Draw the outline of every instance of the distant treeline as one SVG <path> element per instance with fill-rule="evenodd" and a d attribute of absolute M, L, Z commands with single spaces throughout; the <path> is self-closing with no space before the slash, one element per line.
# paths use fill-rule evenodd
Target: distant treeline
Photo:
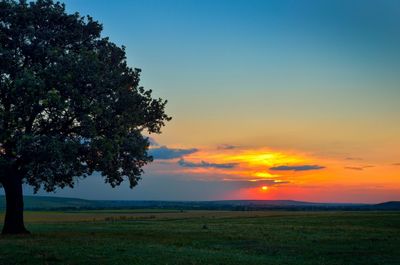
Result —
<path fill-rule="evenodd" d="M 25 210 L 32 210 L 70 211 L 79 210 L 105 210 L 110 209 L 117 210 L 148 209 L 183 210 L 218 210 L 241 211 L 283 210 L 296 211 L 366 211 L 389 210 L 400 210 L 400 202 L 395 201 L 378 204 L 354 204 L 332 203 L 316 203 L 286 200 L 237 200 L 215 201 L 138 201 L 108 200 L 87 200 L 72 198 L 49 197 L 43 196 L 26 196 L 25 201 Z M 5 209 L 5 204 L 4 196 L 0 196 L 0 209 Z"/>

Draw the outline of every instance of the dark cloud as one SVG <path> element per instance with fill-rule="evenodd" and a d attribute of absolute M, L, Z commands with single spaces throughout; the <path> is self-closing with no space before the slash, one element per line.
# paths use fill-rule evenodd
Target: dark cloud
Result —
<path fill-rule="evenodd" d="M 177 149 L 169 148 L 165 146 L 163 146 L 156 148 L 151 148 L 148 153 L 154 157 L 154 159 L 162 159 L 164 160 L 177 158 L 181 158 L 182 156 L 194 153 L 198 151 L 199 150 L 195 148 L 189 149 Z"/>
<path fill-rule="evenodd" d="M 196 168 L 213 168 L 228 169 L 233 168 L 238 164 L 236 163 L 211 163 L 203 161 L 202 161 L 199 163 L 197 163 L 186 161 L 183 159 L 182 159 L 178 161 L 178 164 L 183 167 Z"/>
<path fill-rule="evenodd" d="M 400 163 L 393 163 L 394 166 L 400 166 Z"/>
<path fill-rule="evenodd" d="M 323 169 L 325 168 L 324 166 L 316 165 L 302 165 L 290 166 L 282 165 L 284 166 L 279 166 L 271 167 L 270 170 L 281 171 L 300 171 L 317 170 Z"/>
<path fill-rule="evenodd" d="M 217 148 L 217 149 L 224 150 L 229 150 L 238 148 L 238 146 L 223 144 L 221 146 L 220 144 Z"/>

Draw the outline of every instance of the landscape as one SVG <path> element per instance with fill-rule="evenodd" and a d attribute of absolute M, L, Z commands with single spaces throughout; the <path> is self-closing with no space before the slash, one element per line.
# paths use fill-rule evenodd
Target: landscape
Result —
<path fill-rule="evenodd" d="M 400 265 L 400 1 L 388 0 L 112 0 L 0 0 L 0 265 L 99 265 L 159 265 L 241 265 Z"/>
<path fill-rule="evenodd" d="M 328 205 L 289 201 L 241 201 L 197 202 L 127 201 L 94 201 L 66 198 L 42 197 L 26 197 L 25 221 L 33 235 L 8 237 L 0 239 L 0 264 L 251 264 L 400 264 L 400 210 L 400 202 L 388 208 L 369 205 Z M 252 206 L 249 210 L 245 210 L 245 206 Z"/>

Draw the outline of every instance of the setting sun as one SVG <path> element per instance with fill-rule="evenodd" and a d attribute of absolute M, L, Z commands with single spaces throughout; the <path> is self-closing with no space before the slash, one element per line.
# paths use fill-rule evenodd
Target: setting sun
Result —
<path fill-rule="evenodd" d="M 267 191 L 268 189 L 268 187 L 267 186 L 263 186 L 260 188 L 264 191 Z"/>

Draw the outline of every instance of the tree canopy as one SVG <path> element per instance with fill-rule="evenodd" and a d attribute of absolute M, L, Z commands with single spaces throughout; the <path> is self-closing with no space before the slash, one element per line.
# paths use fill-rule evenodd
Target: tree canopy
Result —
<path fill-rule="evenodd" d="M 153 160 L 147 152 L 150 143 L 143 133 L 160 133 L 160 130 L 170 118 L 164 111 L 166 101 L 152 98 L 152 90 L 147 90 L 140 86 L 140 69 L 134 69 L 128 66 L 124 47 L 120 47 L 101 35 L 102 25 L 89 16 L 83 17 L 78 14 L 67 14 L 63 4 L 49 0 L 39 0 L 34 2 L 3 0 L 0 4 L 0 182 L 4 184 L 11 178 L 20 178 L 37 190 L 53 191 L 58 187 L 73 187 L 77 177 L 85 177 L 96 171 L 100 172 L 107 183 L 114 187 L 127 178 L 131 187 L 136 186 L 143 171 L 142 167 Z"/>

